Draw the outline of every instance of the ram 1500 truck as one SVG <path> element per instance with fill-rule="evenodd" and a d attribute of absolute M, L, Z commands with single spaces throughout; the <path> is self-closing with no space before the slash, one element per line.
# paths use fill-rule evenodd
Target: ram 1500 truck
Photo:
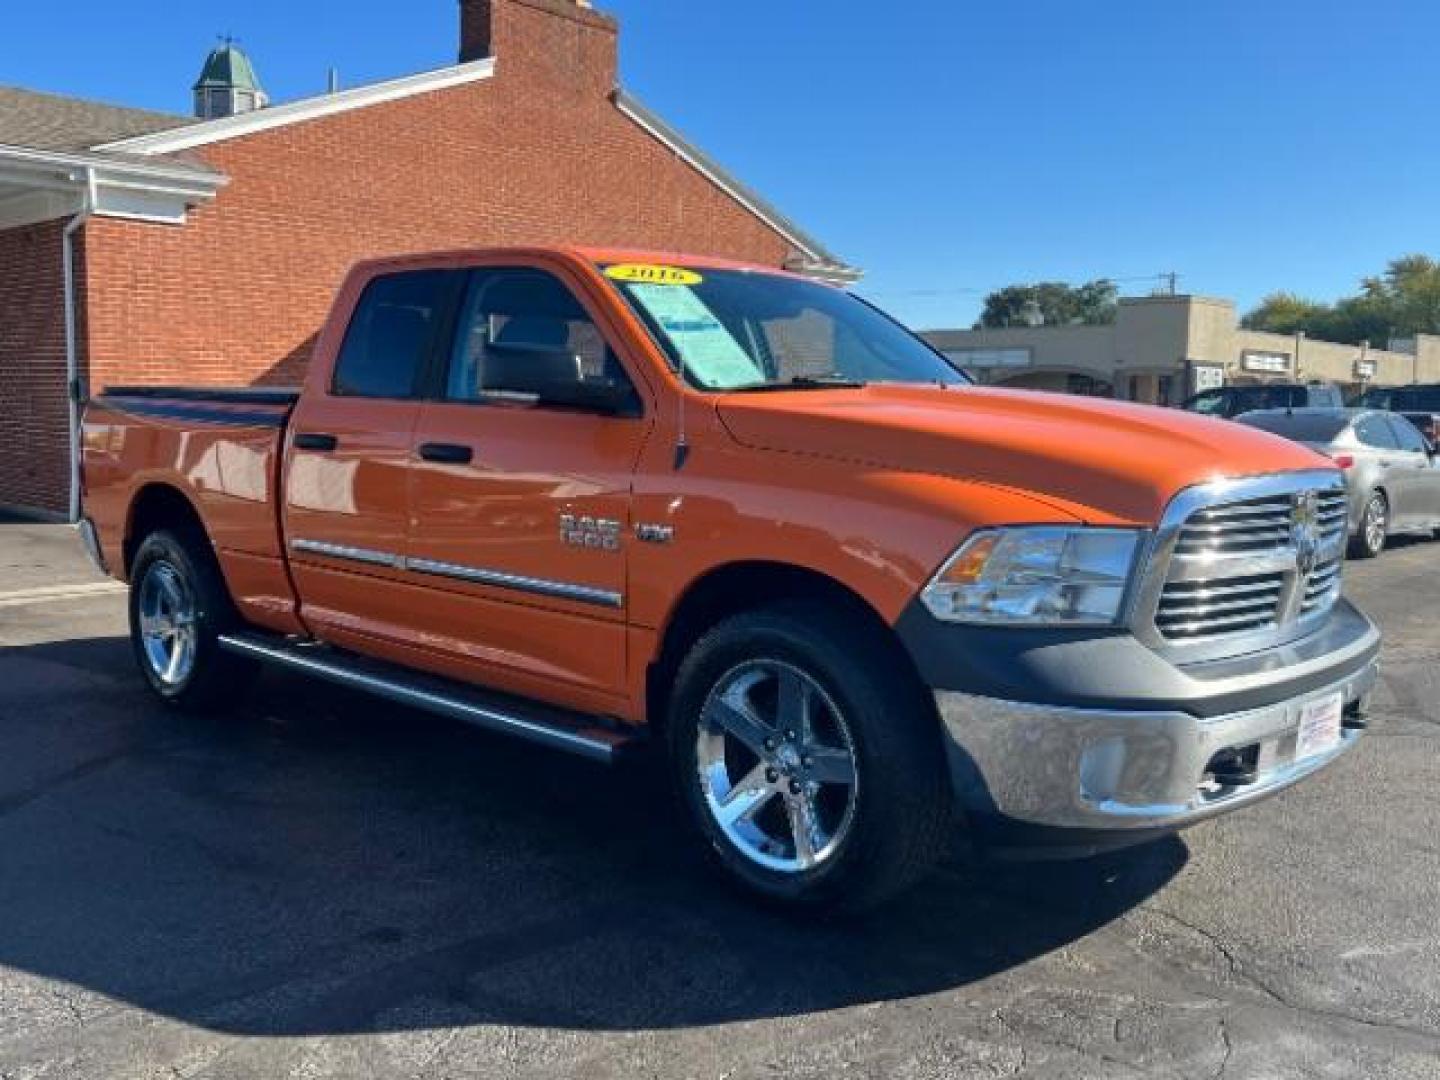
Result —
<path fill-rule="evenodd" d="M 1357 740 L 1376 670 L 1377 630 L 1340 595 L 1346 496 L 1339 471 L 1304 447 L 1238 425 L 1134 404 L 981 387 L 888 317 L 843 289 L 772 270 L 709 259 L 561 248 L 414 255 L 359 264 L 342 287 L 299 391 L 110 387 L 88 405 L 83 429 L 84 537 L 103 568 L 130 584 L 130 622 L 139 670 L 162 700 L 191 709 L 228 703 L 259 664 L 273 664 L 604 761 L 646 742 L 665 751 L 693 835 L 727 874 L 770 900 L 799 905 L 876 903 L 917 878 L 960 828 L 998 852 L 1085 853 L 1150 838 L 1251 803 L 1321 770 Z"/>

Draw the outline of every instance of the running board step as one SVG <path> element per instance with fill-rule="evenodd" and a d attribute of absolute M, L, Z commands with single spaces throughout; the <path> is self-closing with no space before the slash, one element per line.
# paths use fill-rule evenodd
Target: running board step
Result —
<path fill-rule="evenodd" d="M 281 666 L 392 701 L 608 764 L 614 763 L 625 749 L 643 741 L 641 733 L 622 730 L 619 725 L 599 717 L 546 706 L 338 650 L 320 644 L 252 633 L 222 634 L 217 641 L 225 651 Z"/>

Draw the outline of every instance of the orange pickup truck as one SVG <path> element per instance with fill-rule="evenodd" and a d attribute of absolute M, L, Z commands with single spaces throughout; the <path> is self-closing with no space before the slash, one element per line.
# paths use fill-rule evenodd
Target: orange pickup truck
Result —
<path fill-rule="evenodd" d="M 729 877 L 782 904 L 866 906 L 913 882 L 960 831 L 1005 853 L 1081 854 L 1150 838 L 1254 801 L 1320 770 L 1357 740 L 1376 673 L 1377 630 L 1341 596 L 1346 491 L 1331 463 L 1292 443 L 1227 422 L 1130 404 L 979 387 L 920 340 L 849 292 L 793 275 L 709 259 L 559 248 L 444 253 L 370 261 L 353 269 L 339 294 L 300 391 L 112 387 L 87 405 L 83 436 L 86 543 L 101 566 L 130 584 L 130 621 L 139 670 L 164 701 L 191 709 L 225 704 L 261 664 L 273 664 L 607 762 L 644 743 L 663 748 L 694 835 Z"/>

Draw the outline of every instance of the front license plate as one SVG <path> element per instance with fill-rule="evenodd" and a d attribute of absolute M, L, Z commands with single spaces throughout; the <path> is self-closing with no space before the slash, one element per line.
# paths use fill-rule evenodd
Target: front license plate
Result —
<path fill-rule="evenodd" d="M 1295 760 L 1299 761 L 1327 751 L 1337 745 L 1341 739 L 1342 694 L 1338 692 L 1325 698 L 1309 702 L 1302 706 L 1296 745 Z"/>

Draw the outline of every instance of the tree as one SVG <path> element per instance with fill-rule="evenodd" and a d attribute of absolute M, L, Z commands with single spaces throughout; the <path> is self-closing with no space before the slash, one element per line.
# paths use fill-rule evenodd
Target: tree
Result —
<path fill-rule="evenodd" d="M 1392 260 L 1384 274 L 1378 278 L 1367 278 L 1362 281 L 1362 298 L 1386 314 L 1391 323 L 1391 333 L 1396 336 L 1411 336 L 1417 333 L 1440 333 L 1440 263 L 1426 256 L 1415 254 Z"/>
<path fill-rule="evenodd" d="M 1392 260 L 1382 275 L 1362 279 L 1360 293 L 1329 304 L 1307 300 L 1290 293 L 1273 293 L 1266 298 L 1241 321 L 1246 328 L 1289 334 L 1304 330 L 1311 337 L 1352 344 L 1368 341 L 1382 346 L 1393 338 L 1411 337 L 1418 333 L 1440 335 L 1440 262 L 1424 255 L 1408 255 Z"/>
<path fill-rule="evenodd" d="M 1038 318 L 1045 325 L 1064 325 L 1077 324 L 1100 325 L 1114 323 L 1118 291 L 1114 283 L 1106 279 L 1098 279 L 1076 287 L 1057 282 L 1045 282 L 1028 285 L 1011 285 L 987 295 L 977 328 L 988 328 L 1032 325 Z"/>
<path fill-rule="evenodd" d="M 1332 313 L 1328 305 L 1308 300 L 1292 293 L 1278 292 L 1264 296 L 1259 306 L 1245 315 L 1240 323 L 1245 329 L 1260 330 L 1283 334 L 1292 334 L 1302 329 L 1309 333 Z"/>

